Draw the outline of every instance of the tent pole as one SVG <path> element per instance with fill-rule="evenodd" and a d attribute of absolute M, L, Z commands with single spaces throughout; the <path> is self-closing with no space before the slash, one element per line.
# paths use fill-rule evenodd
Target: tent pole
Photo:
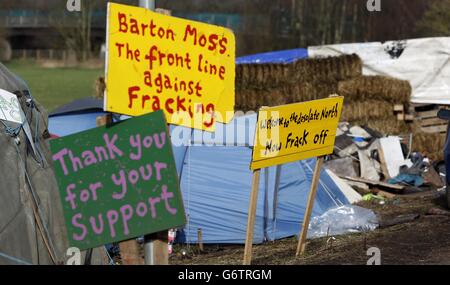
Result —
<path fill-rule="evenodd" d="M 296 257 L 304 253 L 306 246 L 306 240 L 310 219 L 313 207 L 319 181 L 320 181 L 320 174 L 323 162 L 324 162 L 324 157 L 322 156 L 317 159 L 314 171 L 313 178 L 307 204 L 306 210 L 304 215 L 304 219 L 301 230 L 298 244 L 296 252 Z"/>

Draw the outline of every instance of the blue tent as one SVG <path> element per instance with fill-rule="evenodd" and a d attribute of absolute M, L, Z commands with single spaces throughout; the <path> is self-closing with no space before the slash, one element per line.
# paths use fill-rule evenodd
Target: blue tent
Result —
<path fill-rule="evenodd" d="M 96 117 L 106 114 L 103 110 L 103 100 L 91 98 L 85 98 L 83 99 L 79 99 L 58 108 L 49 114 L 49 131 L 52 135 L 61 136 L 65 136 L 86 130 L 96 127 Z"/>
<path fill-rule="evenodd" d="M 245 243 L 247 217 L 252 178 L 252 172 L 249 168 L 257 116 L 255 114 L 235 118 L 228 124 L 216 124 L 215 134 L 172 126 L 171 135 L 180 183 L 187 215 L 187 224 L 184 229 L 183 242 L 196 243 L 198 229 L 202 229 L 204 243 Z M 254 242 L 257 243 L 297 235 L 301 227 L 316 160 L 312 159 L 269 168 L 262 170 L 259 190 L 257 212 L 255 225 Z M 313 210 L 313 216 L 320 215 L 332 207 L 350 204 L 346 196 L 324 170 L 321 175 L 315 204 Z"/>
<path fill-rule="evenodd" d="M 187 218 L 187 223 L 178 241 L 196 244 L 198 228 L 203 230 L 203 243 L 245 243 L 245 238 L 252 174 L 249 168 L 256 122 L 256 114 L 234 118 L 229 124 L 216 124 L 216 133 L 209 133 L 177 126 L 171 126 L 171 137 Z M 263 169 L 261 173 L 254 238 L 255 243 L 296 235 L 300 230 L 313 173 L 315 159 Z M 49 119 L 49 132 L 61 136 L 95 127 L 95 118 L 101 113 L 97 108 L 76 109 L 67 108 L 68 113 L 61 112 L 53 113 Z M 313 216 L 320 215 L 332 207 L 349 204 L 349 201 L 326 171 L 322 171 L 315 204 L 313 210 Z"/>

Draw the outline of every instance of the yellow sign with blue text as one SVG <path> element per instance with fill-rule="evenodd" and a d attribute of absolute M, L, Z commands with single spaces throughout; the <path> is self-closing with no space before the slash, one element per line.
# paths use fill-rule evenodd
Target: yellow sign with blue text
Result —
<path fill-rule="evenodd" d="M 336 133 L 342 110 L 344 97 L 336 96 L 325 99 L 273 107 L 262 108 L 259 110 L 253 150 L 252 160 L 250 168 L 253 170 L 330 154 L 333 152 Z"/>
<path fill-rule="evenodd" d="M 111 112 L 136 116 L 159 110 L 164 110 L 168 123 L 210 131 L 214 130 L 215 122 L 229 122 L 234 114 L 235 51 L 235 38 L 233 32 L 226 28 L 159 14 L 145 8 L 109 3 L 108 7 L 107 34 L 107 57 L 105 69 L 106 77 L 106 88 L 104 110 Z"/>

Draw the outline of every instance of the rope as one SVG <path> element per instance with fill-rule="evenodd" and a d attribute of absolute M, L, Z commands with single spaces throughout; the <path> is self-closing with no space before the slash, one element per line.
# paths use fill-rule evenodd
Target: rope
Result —
<path fill-rule="evenodd" d="M 5 133 L 10 136 L 13 137 L 17 137 L 18 133 L 19 134 L 22 127 L 22 125 L 17 126 L 19 127 L 14 128 L 8 125 L 2 120 L 0 120 L 0 121 L 3 125 L 5 128 Z"/>
<path fill-rule="evenodd" d="M 0 257 L 2 257 L 9 260 L 14 262 L 18 264 L 27 265 L 34 265 L 31 263 L 23 260 L 6 254 L 2 252 L 0 252 Z"/>

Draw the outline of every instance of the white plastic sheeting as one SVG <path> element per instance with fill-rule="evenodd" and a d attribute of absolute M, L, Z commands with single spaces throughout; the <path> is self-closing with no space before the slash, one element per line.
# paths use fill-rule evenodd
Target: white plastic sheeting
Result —
<path fill-rule="evenodd" d="M 336 56 L 344 54 L 355 54 L 359 55 L 363 62 L 363 75 L 377 75 L 388 76 L 409 81 L 413 89 L 411 100 L 412 103 L 425 104 L 437 104 L 450 105 L 450 37 L 442 37 L 440 38 L 431 38 L 415 39 L 399 41 L 363 43 L 345 44 L 309 47 L 308 52 L 309 57 L 313 57 Z"/>
<path fill-rule="evenodd" d="M 308 235 L 309 238 L 317 238 L 329 236 L 341 235 L 351 233 L 358 233 L 372 231 L 378 228 L 379 224 L 377 216 L 372 210 L 363 208 L 355 205 L 346 205 L 344 206 L 337 207 L 330 209 L 320 216 L 317 216 L 312 219 L 309 226 Z"/>

